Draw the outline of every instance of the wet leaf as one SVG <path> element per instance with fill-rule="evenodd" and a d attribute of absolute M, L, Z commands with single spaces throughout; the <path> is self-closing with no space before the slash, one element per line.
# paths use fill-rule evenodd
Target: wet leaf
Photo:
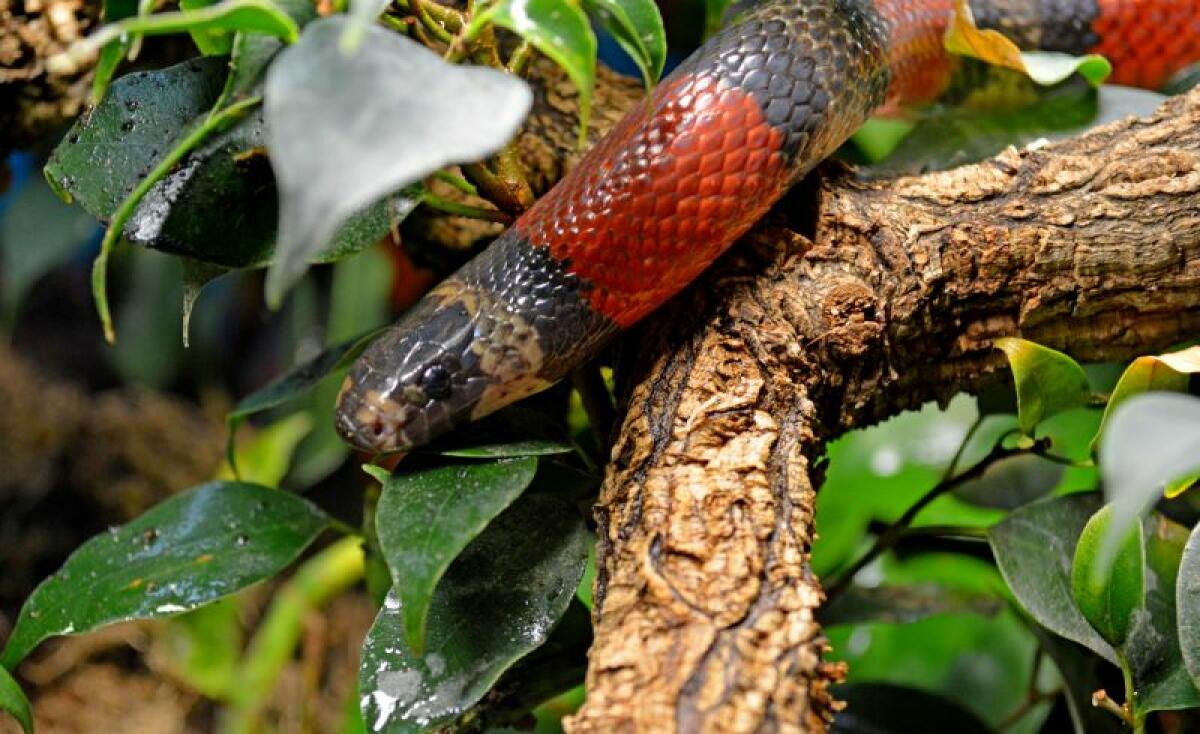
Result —
<path fill-rule="evenodd" d="M 993 731 L 975 715 L 946 698 L 918 689 L 886 683 L 857 683 L 838 687 L 834 691 L 836 697 L 846 701 L 846 709 L 837 714 L 830 731 L 836 734 L 906 734 L 923 731 L 944 731 L 959 734 L 983 734 Z"/>
<path fill-rule="evenodd" d="M 583 0 L 583 9 L 598 19 L 600 23 L 613 37 L 640 69 L 646 88 L 652 87 L 662 74 L 666 59 L 667 47 L 664 25 L 657 5 L 651 0 Z"/>
<path fill-rule="evenodd" d="M 390 475 L 379 467 L 365 467 L 384 486 L 375 518 L 380 547 L 393 579 L 393 591 L 402 602 L 405 637 L 409 649 L 419 653 L 424 649 L 427 618 L 436 586 L 453 561 L 488 525 L 493 519 L 519 497 L 532 481 L 537 470 L 537 459 L 528 457 L 439 467 L 422 471 Z"/>
<path fill-rule="evenodd" d="M 579 142 L 583 142 L 589 118 L 597 55 L 597 40 L 586 15 L 581 9 L 567 0 L 495 0 L 475 16 L 467 30 L 467 36 L 472 37 L 489 22 L 508 29 L 519 35 L 565 70 L 578 92 L 580 121 Z"/>
<path fill-rule="evenodd" d="M 1124 371 L 1111 394 L 1105 409 L 1101 427 L 1092 443 L 1093 453 L 1097 449 L 1105 427 L 1118 406 L 1134 395 L 1155 391 L 1188 392 L 1189 375 L 1200 372 L 1200 346 L 1195 346 L 1187 349 L 1162 355 L 1138 357 Z"/>
<path fill-rule="evenodd" d="M 9 714 L 20 724 L 25 734 L 34 734 L 34 721 L 32 709 L 28 701 L 19 685 L 4 667 L 0 667 L 0 710 Z"/>
<path fill-rule="evenodd" d="M 575 510 L 559 499 L 541 494 L 524 497 L 500 515 L 455 561 L 436 590 L 430 610 L 425 655 L 414 655 L 404 642 L 403 608 L 396 593 L 390 594 L 366 639 L 360 671 L 361 704 L 368 729 L 373 732 L 418 732 L 445 723 L 480 700 L 506 669 L 543 643 L 572 600 L 586 559 L 588 534 Z"/>
<path fill-rule="evenodd" d="M 1200 688 L 1200 524 L 1192 530 L 1183 553 L 1176 584 L 1176 596 L 1179 643 L 1183 660 L 1194 685 Z"/>
<path fill-rule="evenodd" d="M 1074 602 L 1072 587 L 1072 569 L 1074 550 L 1087 522 L 1102 505 L 1101 497 L 1093 492 L 1049 498 L 1032 503 L 1015 510 L 989 530 L 989 540 L 999 568 L 1007 584 L 1021 605 L 1039 623 L 1056 634 L 1079 643 L 1115 664 L 1116 656 L 1110 645 L 1092 628 Z"/>
<path fill-rule="evenodd" d="M 869 623 L 904 624 L 942 614 L 976 614 L 991 616 L 1000 611 L 1002 603 L 996 595 L 946 587 L 930 583 L 904 585 L 888 584 L 875 587 L 851 586 L 820 609 L 817 617 L 823 627 Z"/>
<path fill-rule="evenodd" d="M 1018 414 L 1020 429 L 1027 435 L 1032 435 L 1037 426 L 1043 419 L 1070 409 L 1086 406 L 1090 400 L 1090 391 L 1086 375 L 1080 366 L 1065 354 L 1023 339 L 1002 338 L 995 341 L 995 346 L 1006 353 L 1013 375 L 1018 398 Z"/>
<path fill-rule="evenodd" d="M 55 635 L 80 634 L 113 622 L 169 616 L 190 610 L 268 578 L 287 567 L 327 525 L 328 517 L 311 503 L 294 495 L 251 484 L 211 482 L 170 498 L 128 524 L 93 537 L 71 555 L 57 574 L 44 581 L 27 600 L 0 660 L 10 670 L 44 639 Z"/>
<path fill-rule="evenodd" d="M 1135 524 L 1122 542 L 1112 565 L 1103 567 L 1097 564 L 1100 541 L 1112 523 L 1112 505 L 1107 505 L 1090 518 L 1077 542 L 1072 570 L 1072 587 L 1076 604 L 1090 624 L 1111 645 L 1118 647 L 1124 643 L 1132 626 L 1134 612 L 1142 606 L 1145 587 L 1143 550 L 1144 546 L 1140 524 Z"/>
<path fill-rule="evenodd" d="M 124 229 L 124 237 L 137 244 L 228 268 L 264 267 L 273 257 L 278 208 L 274 178 L 265 151 L 265 133 L 261 109 L 256 109 L 231 128 L 208 139 L 148 191 Z M 104 100 L 89 114 L 79 118 L 53 153 L 45 169 L 49 180 L 93 216 L 107 222 L 130 192 L 193 127 L 208 114 L 221 95 L 227 73 L 226 59 L 202 58 L 156 71 L 130 73 L 117 80 Z M 340 259 L 377 241 L 416 204 L 406 197 L 394 197 L 357 213 L 337 234 L 333 248 L 320 254 L 321 261 Z M 231 85 L 232 97 L 245 97 L 254 74 L 247 70 L 248 79 Z"/>
<path fill-rule="evenodd" d="M 1130 525 L 1160 498 L 1174 480 L 1195 475 L 1200 469 L 1200 398 L 1175 393 L 1149 393 L 1128 398 L 1115 410 L 1100 440 L 1099 455 L 1105 495 L 1113 507 L 1113 515 L 1121 521 L 1111 523 L 1101 542 L 1096 561 L 1102 568 L 1111 564 L 1119 542 Z"/>
<path fill-rule="evenodd" d="M 280 190 L 279 245 L 267 279 L 267 302 L 278 306 L 285 291 L 304 271 L 310 259 L 328 250 L 334 234 L 350 215 L 446 165 L 477 160 L 497 151 L 515 132 L 531 105 L 532 93 L 523 81 L 495 69 L 449 64 L 420 43 L 374 26 L 368 28 L 359 51 L 347 58 L 337 43 L 347 21 L 342 17 L 330 17 L 309 23 L 299 44 L 282 52 L 267 72 L 265 99 L 268 147 Z"/>
<path fill-rule="evenodd" d="M 967 0 L 957 0 L 955 13 L 944 39 L 944 47 L 952 53 L 977 59 L 1025 73 L 1038 84 L 1049 85 L 1058 83 L 1077 73 L 1095 86 L 1101 85 L 1111 72 L 1111 65 L 1104 57 L 1094 54 L 1076 56 L 1060 53 L 1035 51 L 1023 52 L 1012 41 L 996 30 L 977 28 Z"/>
<path fill-rule="evenodd" d="M 550 440 L 525 440 L 513 442 L 490 444 L 458 448 L 451 448 L 440 450 L 436 453 L 446 456 L 465 458 L 508 458 L 530 456 L 542 456 L 569 453 L 575 450 L 570 445 L 562 442 Z"/>

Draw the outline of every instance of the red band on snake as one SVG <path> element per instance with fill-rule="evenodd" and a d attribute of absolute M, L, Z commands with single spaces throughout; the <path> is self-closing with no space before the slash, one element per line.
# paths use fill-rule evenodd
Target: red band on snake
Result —
<path fill-rule="evenodd" d="M 593 355 L 618 332 L 646 316 L 695 278 L 768 210 L 785 191 L 847 139 L 875 109 L 936 99 L 952 81 L 957 62 L 942 49 L 942 36 L 953 11 L 953 0 L 765 0 L 745 8 L 657 87 L 650 105 L 639 105 L 566 176 L 484 252 L 438 286 L 366 351 L 350 371 L 338 402 L 337 427 L 348 443 L 368 452 L 410 449 L 556 382 Z M 1200 59 L 1200 0 L 976 0 L 970 4 L 979 26 L 1001 29 L 1021 46 L 1076 54 L 1097 50 L 1115 62 L 1114 81 L 1154 87 L 1187 63 Z"/>

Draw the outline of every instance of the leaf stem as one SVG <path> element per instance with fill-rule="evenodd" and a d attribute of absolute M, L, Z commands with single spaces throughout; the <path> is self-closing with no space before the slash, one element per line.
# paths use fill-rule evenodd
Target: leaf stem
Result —
<path fill-rule="evenodd" d="M 422 199 L 422 203 L 435 209 L 450 214 L 488 221 L 504 223 L 506 224 L 512 222 L 512 216 L 505 212 L 493 209 L 488 209 L 464 204 L 427 192 Z"/>
<path fill-rule="evenodd" d="M 954 476 L 950 476 L 962 452 L 953 460 L 942 480 L 928 491 L 912 505 L 876 539 L 875 543 L 862 557 L 843 573 L 827 589 L 827 602 L 843 592 L 852 582 L 857 573 L 901 540 L 919 513 L 936 499 L 967 482 L 982 475 L 987 468 L 999 461 L 1014 456 L 1031 453 L 1032 449 L 1020 448 L 1007 448 L 997 444 L 986 457 L 966 471 Z M 974 430 L 969 430 L 963 441 L 963 446 L 970 438 Z"/>
<path fill-rule="evenodd" d="M 444 170 L 434 172 L 433 177 L 450 185 L 462 192 L 474 196 L 478 196 L 478 189 L 463 177 Z"/>
<path fill-rule="evenodd" d="M 107 343 L 115 343 L 115 334 L 107 294 L 106 281 L 108 260 L 123 232 L 125 225 L 149 190 L 163 178 L 186 156 L 206 140 L 208 136 L 220 131 L 237 120 L 250 109 L 261 102 L 261 97 L 252 97 L 235 103 L 206 118 L 165 155 L 148 175 L 144 177 L 114 212 L 101 244 L 101 250 L 93 264 L 91 279 L 94 299 Z"/>

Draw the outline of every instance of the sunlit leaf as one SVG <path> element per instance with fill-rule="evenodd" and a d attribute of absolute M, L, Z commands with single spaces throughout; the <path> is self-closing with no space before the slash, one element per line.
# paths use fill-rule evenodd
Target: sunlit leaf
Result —
<path fill-rule="evenodd" d="M 0 660 L 10 670 L 43 640 L 51 636 L 82 633 L 113 622 L 169 616 L 185 612 L 273 576 L 292 562 L 328 524 L 327 515 L 306 500 L 280 491 L 249 484 L 212 482 L 168 499 L 131 522 L 94 537 L 75 551 L 56 574 L 42 583 L 26 601 Z"/>
<path fill-rule="evenodd" d="M 1115 647 L 1121 646 L 1128 636 L 1133 623 L 1134 612 L 1142 606 L 1145 586 L 1143 547 L 1140 522 L 1135 524 L 1122 542 L 1113 564 L 1103 568 L 1097 564 L 1100 542 L 1112 522 L 1112 505 L 1103 508 L 1090 518 L 1077 542 L 1072 569 L 1072 588 L 1076 604 L 1090 624 L 1107 642 Z"/>
<path fill-rule="evenodd" d="M 376 514 L 376 528 L 381 550 L 390 570 L 394 584 L 393 591 L 402 603 L 405 638 L 410 649 L 419 654 L 424 649 L 426 621 L 436 586 L 455 558 L 506 508 L 530 485 L 537 469 L 537 459 L 528 457 L 490 462 L 443 466 L 413 473 L 390 474 L 377 467 L 366 467 L 384 486 Z"/>
<path fill-rule="evenodd" d="M 19 685 L 4 667 L 0 667 L 0 712 L 7 712 L 20 724 L 25 734 L 34 734 L 34 721 L 32 709 L 28 701 Z"/>
<path fill-rule="evenodd" d="M 1067 410 L 1088 405 L 1090 398 L 1090 391 L 1086 375 L 1080 366 L 1065 354 L 1023 339 L 1002 338 L 995 341 L 995 346 L 1006 353 L 1013 375 L 1018 398 L 1018 413 L 1020 429 L 1027 435 L 1032 435 L 1038 425 L 1043 419 Z"/>
<path fill-rule="evenodd" d="M 956 0 L 955 13 L 944 39 L 945 48 L 953 53 L 979 59 L 989 63 L 1023 72 L 1039 84 L 1052 85 L 1062 81 L 1074 73 L 1078 73 L 1092 84 L 1098 86 L 1111 74 L 1111 64 L 1102 56 L 1091 54 L 1077 57 L 1061 53 L 1033 51 L 1023 52 L 1010 40 L 997 30 L 977 28 L 967 0 Z"/>
<path fill-rule="evenodd" d="M 347 58 L 338 45 L 347 21 L 338 15 L 309 23 L 299 44 L 282 52 L 267 72 L 265 99 L 268 147 L 280 192 L 279 241 L 267 280 L 267 302 L 277 307 L 288 287 L 303 273 L 310 259 L 327 249 L 336 230 L 351 214 L 448 164 L 479 160 L 500 148 L 513 135 L 531 105 L 532 95 L 526 83 L 497 69 L 449 64 L 415 41 L 371 25 L 358 51 Z"/>
<path fill-rule="evenodd" d="M 1097 449 L 1104 429 L 1117 407 L 1134 395 L 1154 391 L 1187 392 L 1189 375 L 1200 372 L 1200 345 L 1183 350 L 1156 356 L 1144 356 L 1136 359 L 1127 367 L 1114 388 L 1105 409 L 1101 427 L 1092 443 L 1093 452 Z"/>
<path fill-rule="evenodd" d="M 572 600 L 587 556 L 587 531 L 574 509 L 551 495 L 527 495 L 498 516 L 452 565 L 435 592 L 428 619 L 427 644 L 423 655 L 415 655 L 404 642 L 403 610 L 398 596 L 390 593 L 364 644 L 359 683 L 364 716 L 369 732 L 420 732 L 446 723 L 479 701 L 507 668 L 544 643 Z"/>
<path fill-rule="evenodd" d="M 521 36 L 561 67 L 572 81 L 579 94 L 580 129 L 579 138 L 582 143 L 590 114 L 591 101 L 594 84 L 597 53 L 597 40 L 586 15 L 579 7 L 567 0 L 494 0 L 475 15 L 465 35 L 472 37 L 489 23 L 505 27 Z"/>

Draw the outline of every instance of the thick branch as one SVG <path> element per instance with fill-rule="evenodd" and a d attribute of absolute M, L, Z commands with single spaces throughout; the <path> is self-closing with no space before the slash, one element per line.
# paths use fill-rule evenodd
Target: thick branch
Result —
<path fill-rule="evenodd" d="M 1125 358 L 1200 334 L 1200 96 L 1199 92 L 1169 102 L 1152 118 L 1112 124 L 1077 139 L 1035 150 L 1009 150 L 991 161 L 940 174 L 863 184 L 838 167 L 826 168 L 817 185 L 816 202 L 799 190 L 702 280 L 643 328 L 632 353 L 654 357 L 638 367 L 597 510 L 601 539 L 587 704 L 570 723 L 571 731 L 822 731 L 834 710 L 826 688 L 839 671 L 821 661 L 823 641 L 813 615 L 823 595 L 807 564 L 818 472 L 813 463 L 835 435 L 926 401 L 975 387 L 1003 363 L 991 340 L 1016 333 L 1092 361 Z M 811 241 L 786 227 L 788 217 L 816 223 Z"/>

